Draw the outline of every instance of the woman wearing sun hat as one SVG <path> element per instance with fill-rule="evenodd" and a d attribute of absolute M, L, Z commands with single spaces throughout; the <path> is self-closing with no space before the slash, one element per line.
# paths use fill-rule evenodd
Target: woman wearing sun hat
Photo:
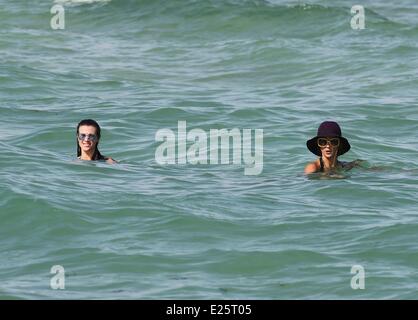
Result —
<path fill-rule="evenodd" d="M 351 147 L 347 139 L 342 136 L 340 127 L 337 122 L 330 121 L 326 121 L 321 123 L 318 129 L 317 134 L 315 137 L 307 141 L 307 148 L 313 153 L 319 157 L 316 161 L 308 164 L 305 168 L 304 172 L 307 174 L 318 172 L 329 172 L 338 169 L 346 168 L 347 163 L 338 161 L 338 156 L 342 155 L 349 151 Z M 349 166 L 351 170 L 353 166 Z"/>

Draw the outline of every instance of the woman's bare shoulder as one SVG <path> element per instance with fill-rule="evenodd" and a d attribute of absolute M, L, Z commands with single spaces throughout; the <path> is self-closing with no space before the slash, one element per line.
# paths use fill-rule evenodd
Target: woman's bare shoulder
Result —
<path fill-rule="evenodd" d="M 306 165 L 305 170 L 304 168 L 304 173 L 307 174 L 309 174 L 317 172 L 319 168 L 318 165 L 318 160 L 315 161 L 310 163 Z"/>
<path fill-rule="evenodd" d="M 106 157 L 105 161 L 110 164 L 116 164 L 117 162 L 117 161 L 110 157 Z"/>

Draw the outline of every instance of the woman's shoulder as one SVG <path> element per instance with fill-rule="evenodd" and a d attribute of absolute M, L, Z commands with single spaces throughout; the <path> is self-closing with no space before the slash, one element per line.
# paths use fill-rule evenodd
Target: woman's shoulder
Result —
<path fill-rule="evenodd" d="M 306 165 L 305 170 L 304 168 L 304 173 L 307 174 L 314 173 L 318 171 L 320 167 L 319 161 L 318 159 Z"/>
<path fill-rule="evenodd" d="M 117 162 L 117 161 L 110 157 L 104 157 L 104 159 L 107 163 L 112 164 L 118 163 Z"/>
<path fill-rule="evenodd" d="M 361 163 L 365 161 L 364 160 L 358 159 L 355 160 L 350 162 L 344 161 L 341 162 L 342 168 L 348 170 L 349 170 L 355 167 L 361 167 Z"/>

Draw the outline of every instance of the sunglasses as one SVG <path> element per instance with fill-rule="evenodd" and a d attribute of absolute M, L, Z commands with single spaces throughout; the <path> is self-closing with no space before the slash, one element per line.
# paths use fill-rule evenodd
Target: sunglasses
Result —
<path fill-rule="evenodd" d="M 83 140 L 87 139 L 87 141 L 95 141 L 97 140 L 97 136 L 93 134 L 78 134 L 78 136 L 77 136 L 80 141 L 85 141 Z"/>
<path fill-rule="evenodd" d="M 318 138 L 317 143 L 319 147 L 324 147 L 328 144 L 333 147 L 338 147 L 340 143 L 340 139 L 338 138 L 333 138 L 329 139 L 323 138 Z"/>

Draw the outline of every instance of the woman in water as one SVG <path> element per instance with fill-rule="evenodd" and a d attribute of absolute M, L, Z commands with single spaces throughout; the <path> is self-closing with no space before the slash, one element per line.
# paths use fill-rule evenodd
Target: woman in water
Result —
<path fill-rule="evenodd" d="M 313 153 L 319 157 L 317 160 L 307 165 L 304 170 L 305 174 L 309 174 L 317 172 L 331 172 L 337 169 L 350 169 L 356 165 L 357 161 L 350 162 L 350 163 L 338 161 L 338 156 L 342 155 L 349 151 L 351 147 L 347 139 L 342 136 L 340 127 L 337 122 L 325 121 L 318 127 L 317 136 L 307 141 L 307 148 Z"/>
<path fill-rule="evenodd" d="M 101 130 L 99 125 L 95 120 L 87 119 L 80 122 L 77 127 L 77 156 L 79 160 L 96 161 L 100 160 L 112 164 L 117 162 L 111 158 L 103 156 L 98 149 L 98 146 L 101 135 Z"/>

